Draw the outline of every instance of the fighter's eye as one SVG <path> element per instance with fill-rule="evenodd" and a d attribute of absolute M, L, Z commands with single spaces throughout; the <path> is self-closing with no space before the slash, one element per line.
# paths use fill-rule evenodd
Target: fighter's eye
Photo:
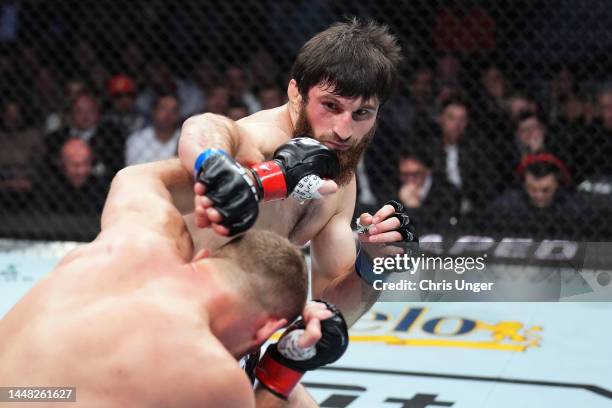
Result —
<path fill-rule="evenodd" d="M 353 113 L 354 118 L 358 120 L 360 119 L 364 119 L 368 118 L 371 111 L 367 109 L 359 109 Z"/>
<path fill-rule="evenodd" d="M 335 103 L 331 102 L 323 102 L 322 105 L 328 110 L 332 111 L 336 111 L 338 110 L 338 106 Z"/>

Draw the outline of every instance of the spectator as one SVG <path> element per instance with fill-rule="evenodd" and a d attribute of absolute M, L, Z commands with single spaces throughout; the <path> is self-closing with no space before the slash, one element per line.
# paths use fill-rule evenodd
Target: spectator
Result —
<path fill-rule="evenodd" d="M 252 83 L 262 86 L 285 82 L 285 79 L 278 65 L 270 54 L 266 51 L 257 51 L 251 58 L 248 65 L 248 71 L 251 75 Z"/>
<path fill-rule="evenodd" d="M 62 124 L 62 119 L 64 99 L 61 87 L 54 74 L 49 68 L 41 67 L 35 75 L 34 82 L 34 87 L 33 108 L 45 133 L 49 133 L 60 129 Z"/>
<path fill-rule="evenodd" d="M 108 187 L 108 181 L 95 175 L 93 169 L 93 153 L 90 145 L 80 138 L 68 138 L 61 147 L 59 154 L 59 172 L 50 172 L 44 171 L 40 173 L 35 190 L 38 193 L 34 196 L 36 209 L 52 213 L 70 215 L 99 214 L 102 210 Z"/>
<path fill-rule="evenodd" d="M 564 232 L 564 228 L 575 228 L 572 224 L 585 209 L 584 203 L 569 189 L 570 175 L 566 166 L 559 158 L 549 153 L 539 153 L 526 156 L 517 167 L 517 172 L 522 179 L 521 187 L 508 190 L 494 201 L 490 214 L 498 220 L 502 220 L 505 228 L 517 232 L 539 233 L 551 236 Z"/>
<path fill-rule="evenodd" d="M 507 116 L 505 110 L 508 87 L 508 84 L 504 74 L 500 69 L 493 65 L 485 69 L 482 73 L 480 79 L 480 85 L 475 99 L 473 119 L 479 128 L 488 131 L 496 129 L 508 129 L 509 125 Z"/>
<path fill-rule="evenodd" d="M 439 162 L 438 167 L 441 173 L 445 175 L 446 180 L 460 190 L 464 182 L 460 165 L 460 156 L 459 147 L 464 138 L 468 123 L 468 108 L 464 101 L 457 99 L 452 99 L 445 102 L 437 118 L 438 134 L 442 155 L 438 157 Z"/>
<path fill-rule="evenodd" d="M 218 71 L 215 66 L 205 59 L 204 59 L 195 65 L 192 74 L 192 82 L 199 90 L 202 96 L 202 110 L 204 111 L 208 103 L 207 99 L 211 91 L 217 84 L 221 83 L 221 75 Z"/>
<path fill-rule="evenodd" d="M 164 95 L 170 93 L 176 94 L 180 105 L 180 117 L 185 118 L 203 111 L 204 105 L 204 95 L 197 85 L 191 81 L 178 78 L 173 75 L 167 65 L 161 62 L 153 61 L 146 65 L 147 85 L 140 92 L 137 97 L 136 104 L 138 111 L 147 117 L 151 115 L 153 111 L 153 106 L 160 95 Z"/>
<path fill-rule="evenodd" d="M 144 72 L 146 61 L 146 57 L 141 45 L 135 41 L 130 41 L 121 48 L 119 59 L 119 62 L 124 71 L 130 76 L 139 80 L 142 76 L 142 72 Z M 140 81 L 137 85 L 144 85 Z"/>
<path fill-rule="evenodd" d="M 221 81 L 220 75 L 216 69 L 211 63 L 206 60 L 202 60 L 194 66 L 193 77 L 194 81 L 197 85 L 201 89 L 202 93 L 206 95 L 210 90 L 212 88 Z"/>
<path fill-rule="evenodd" d="M 451 54 L 443 54 L 437 57 L 436 63 L 435 84 L 437 89 L 439 89 L 446 85 L 453 86 L 458 86 L 460 82 L 461 66 L 460 61 L 456 57 Z"/>
<path fill-rule="evenodd" d="M 121 74 L 113 76 L 108 84 L 107 89 L 111 104 L 110 111 L 104 115 L 103 122 L 112 124 L 121 131 L 125 138 L 126 137 L 144 128 L 146 124 L 146 118 L 136 110 L 136 92 L 137 90 L 135 81 L 131 77 Z"/>
<path fill-rule="evenodd" d="M 56 163 L 61 148 L 68 138 L 78 138 L 88 143 L 93 152 L 94 160 L 94 173 L 98 176 L 104 178 L 111 178 L 120 168 L 124 167 L 123 155 L 125 140 L 120 130 L 108 123 L 100 124 L 100 109 L 97 101 L 91 94 L 83 93 L 75 97 L 71 105 L 68 117 L 68 125 L 55 132 L 46 135 L 46 142 L 48 158 L 47 163 Z"/>
<path fill-rule="evenodd" d="M 548 119 L 550 124 L 555 124 L 561 115 L 562 106 L 567 99 L 573 97 L 578 93 L 576 84 L 573 75 L 568 68 L 564 67 L 558 70 L 549 87 L 547 90 L 546 101 L 546 110 L 549 116 Z"/>
<path fill-rule="evenodd" d="M 475 208 L 479 208 L 491 199 L 498 191 L 502 190 L 503 178 L 502 169 L 507 166 L 507 158 L 502 146 L 498 146 L 493 137 L 484 137 L 480 130 L 469 126 L 469 112 L 465 100 L 461 98 L 451 98 L 443 103 L 434 128 L 434 134 L 430 142 L 436 146 L 434 153 L 434 160 L 435 170 L 447 181 L 461 191 L 463 197 L 462 202 L 462 212 L 468 212 Z"/>
<path fill-rule="evenodd" d="M 225 115 L 229 107 L 230 98 L 230 94 L 229 90 L 226 86 L 220 85 L 212 88 L 207 96 L 207 101 L 205 109 L 205 112 L 215 113 L 216 114 Z"/>
<path fill-rule="evenodd" d="M 456 223 L 459 216 L 461 201 L 461 194 L 457 188 L 433 172 L 433 161 L 430 154 L 423 152 L 405 152 L 401 154 L 399 165 L 399 178 L 401 182 L 398 194 L 399 199 L 408 209 L 409 216 L 413 217 L 421 234 L 428 231 L 437 231 L 448 228 Z"/>
<path fill-rule="evenodd" d="M 159 96 L 154 106 L 153 115 L 153 124 L 129 136 L 126 145 L 125 157 L 127 165 L 131 165 L 138 164 L 175 157 L 177 153 L 177 147 L 180 134 L 178 127 L 180 118 L 178 98 L 175 95 L 169 94 Z"/>
<path fill-rule="evenodd" d="M 419 67 L 413 72 L 408 81 L 407 86 L 407 96 L 402 92 L 397 92 L 383 108 L 381 114 L 379 126 L 382 131 L 395 141 L 398 141 L 406 135 L 413 135 L 427 128 L 427 126 L 433 115 L 433 75 L 431 70 L 427 67 Z"/>
<path fill-rule="evenodd" d="M 433 74 L 430 68 L 426 66 L 421 66 L 414 69 L 404 86 L 407 92 L 396 92 L 382 108 L 379 113 L 380 117 L 377 134 L 381 142 L 372 144 L 366 151 L 361 169 L 363 170 L 360 182 L 364 182 L 367 175 L 372 193 L 380 203 L 384 203 L 391 197 L 396 195 L 396 180 L 389 180 L 389 174 L 395 174 L 399 153 L 414 143 L 422 143 L 426 141 L 416 140 L 418 135 L 427 134 L 433 115 Z"/>
<path fill-rule="evenodd" d="M 243 102 L 249 108 L 249 113 L 253 113 L 261 110 L 261 106 L 252 92 L 249 80 L 245 71 L 240 67 L 234 65 L 227 67 L 226 74 L 226 79 L 230 93 L 230 96 L 235 99 Z"/>
<path fill-rule="evenodd" d="M 44 147 L 41 133 L 36 128 L 29 126 L 24 117 L 21 105 L 13 100 L 8 100 L 2 104 L 0 131 L 0 189 L 1 203 L 7 203 L 30 190 L 32 186 L 33 172 L 42 156 Z"/>
<path fill-rule="evenodd" d="M 564 133 L 555 128 L 555 132 L 549 131 L 547 126 L 538 114 L 527 111 L 520 114 L 516 122 L 515 137 L 517 149 L 514 154 L 514 159 L 516 164 L 529 155 L 546 151 L 554 154 L 558 157 L 565 163 L 569 164 L 569 169 L 574 173 L 577 163 L 573 157 L 572 146 L 573 141 L 572 136 Z"/>
<path fill-rule="evenodd" d="M 506 114 L 513 123 L 517 121 L 520 115 L 525 112 L 537 113 L 538 110 L 536 105 L 532 98 L 526 94 L 521 92 L 514 92 L 506 99 L 505 106 Z"/>
<path fill-rule="evenodd" d="M 111 75 L 106 67 L 100 62 L 96 62 L 93 66 L 89 68 L 88 77 L 88 82 L 90 86 L 91 91 L 100 98 L 102 99 L 101 104 L 105 107 L 108 103 L 107 96 L 106 92 L 108 84 L 111 78 Z"/>
<path fill-rule="evenodd" d="M 280 106 L 286 103 L 286 99 L 281 89 L 276 86 L 267 86 L 260 89 L 258 93 L 258 99 L 262 109 L 272 109 Z"/>
<path fill-rule="evenodd" d="M 597 103 L 598 117 L 591 126 L 588 127 L 583 135 L 577 134 L 571 145 L 571 158 L 573 163 L 576 168 L 576 178 L 578 182 L 588 179 L 595 178 L 602 176 L 612 176 L 612 138 L 612 87 L 605 87 L 597 94 Z"/>
<path fill-rule="evenodd" d="M 93 66 L 97 65 L 99 59 L 95 48 L 91 42 L 83 37 L 80 37 L 71 49 L 73 53 L 72 58 L 73 70 L 75 70 L 78 75 L 86 76 L 90 73 Z"/>
<path fill-rule="evenodd" d="M 230 100 L 229 106 L 227 112 L 227 117 L 235 121 L 243 118 L 249 115 L 248 109 L 246 105 L 240 101 L 234 100 Z"/>
<path fill-rule="evenodd" d="M 546 142 L 546 137 L 547 131 L 546 126 L 536 113 L 525 111 L 520 114 L 516 122 L 515 133 L 515 138 L 518 150 L 519 160 L 527 155 L 537 153 L 545 150 Z"/>

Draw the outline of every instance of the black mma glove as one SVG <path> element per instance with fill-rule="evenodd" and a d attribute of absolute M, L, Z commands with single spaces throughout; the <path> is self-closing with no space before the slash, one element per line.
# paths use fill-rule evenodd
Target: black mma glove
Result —
<path fill-rule="evenodd" d="M 316 175 L 322 178 L 336 178 L 340 171 L 339 161 L 334 151 L 312 138 L 301 137 L 290 140 L 277 149 L 272 160 L 247 168 L 243 167 L 223 151 L 218 149 L 208 149 L 199 155 L 195 164 L 196 181 L 206 184 L 206 194 L 213 202 L 215 207 L 223 217 L 221 224 L 229 229 L 229 234 L 233 235 L 246 231 L 255 223 L 258 215 L 258 202 L 286 198 L 304 177 Z M 249 178 L 249 171 L 253 179 Z"/>
<path fill-rule="evenodd" d="M 248 230 L 255 222 L 258 215 L 258 209 L 259 193 L 257 187 L 250 178 L 248 169 L 242 166 L 220 149 L 208 149 L 198 156 L 196 163 L 196 181 L 206 185 L 206 196 L 212 200 L 215 208 L 223 217 L 221 224 L 229 229 L 229 234 L 233 235 Z"/>
<path fill-rule="evenodd" d="M 389 217 L 396 217 L 400 222 L 400 226 L 394 230 L 397 231 L 401 234 L 402 238 L 401 242 L 412 242 L 419 243 L 418 237 L 416 233 L 415 226 L 411 221 L 410 217 L 408 216 L 404 207 L 402 204 L 393 200 L 391 200 L 384 204 L 393 206 L 396 211 Z"/>
<path fill-rule="evenodd" d="M 369 244 L 372 245 L 392 245 L 402 248 L 405 254 L 412 256 L 416 254 L 419 240 L 416 232 L 415 225 L 407 214 L 406 210 L 402 204 L 394 200 L 390 200 L 384 205 L 390 205 L 394 208 L 395 212 L 388 217 L 394 217 L 398 219 L 401 224 L 393 231 L 398 231 L 402 237 L 400 241 L 383 244 Z M 371 285 L 376 281 L 380 280 L 384 281 L 388 278 L 389 274 L 385 274 L 375 273 L 372 256 L 359 244 L 355 265 L 356 272 L 362 280 Z M 361 233 L 367 232 L 367 228 L 364 228 L 359 225 L 362 229 Z M 405 243 L 412 243 L 410 246 Z"/>
<path fill-rule="evenodd" d="M 330 318 L 321 321 L 321 330 L 322 336 L 315 346 L 306 350 L 298 347 L 298 340 L 305 327 L 303 319 L 299 319 L 286 329 L 278 343 L 270 345 L 255 370 L 256 377 L 265 388 L 281 398 L 287 399 L 292 390 L 306 371 L 313 370 L 336 361 L 343 355 L 347 348 L 349 339 L 347 326 L 343 317 L 336 307 L 329 303 L 317 300 L 325 304 L 333 314 Z"/>
<path fill-rule="evenodd" d="M 262 194 L 261 199 L 268 201 L 285 198 L 291 194 L 300 181 L 305 177 L 315 174 L 321 178 L 334 179 L 340 174 L 340 165 L 336 153 L 331 149 L 314 139 L 307 137 L 297 137 L 280 146 L 273 155 L 273 160 L 256 165 L 252 167 L 258 186 Z"/>

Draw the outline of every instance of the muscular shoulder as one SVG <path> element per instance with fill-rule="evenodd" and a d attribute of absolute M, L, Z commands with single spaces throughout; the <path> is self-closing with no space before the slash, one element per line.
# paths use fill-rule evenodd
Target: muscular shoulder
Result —
<path fill-rule="evenodd" d="M 257 112 L 237 122 L 242 129 L 243 133 L 258 145 L 260 149 L 266 156 L 271 155 L 276 148 L 292 137 L 292 124 L 289 115 L 287 105 L 281 107 Z"/>
<path fill-rule="evenodd" d="M 112 228 L 101 233 L 94 241 L 71 252 L 61 261 L 59 265 L 65 265 L 75 260 L 88 259 L 95 257 L 103 257 L 108 260 L 116 260 L 125 264 L 126 262 L 137 263 L 143 260 L 150 261 L 153 253 L 158 261 L 166 260 L 179 263 L 182 260 L 176 255 L 187 250 L 191 251 L 191 248 L 178 248 L 181 243 L 169 239 L 158 234 L 153 234 L 136 226 L 130 229 L 120 228 Z"/>

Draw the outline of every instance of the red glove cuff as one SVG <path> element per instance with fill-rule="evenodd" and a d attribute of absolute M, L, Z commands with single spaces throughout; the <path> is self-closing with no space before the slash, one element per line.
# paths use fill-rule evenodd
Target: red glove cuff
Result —
<path fill-rule="evenodd" d="M 280 397 L 287 399 L 292 390 L 298 383 L 303 374 L 303 373 L 292 369 L 281 364 L 272 358 L 269 353 L 265 353 L 255 370 L 255 374 L 260 383 L 274 393 Z"/>
<path fill-rule="evenodd" d="M 252 166 L 251 168 L 259 178 L 263 192 L 263 201 L 269 201 L 287 198 L 287 187 L 284 173 L 279 164 L 275 161 L 268 161 Z"/>

